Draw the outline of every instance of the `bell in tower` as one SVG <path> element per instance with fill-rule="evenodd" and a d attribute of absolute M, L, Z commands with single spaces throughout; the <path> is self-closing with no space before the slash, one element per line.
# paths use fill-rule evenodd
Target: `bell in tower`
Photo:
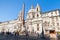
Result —
<path fill-rule="evenodd" d="M 39 4 L 37 2 L 36 11 L 40 12 L 41 11 L 40 8 Z"/>

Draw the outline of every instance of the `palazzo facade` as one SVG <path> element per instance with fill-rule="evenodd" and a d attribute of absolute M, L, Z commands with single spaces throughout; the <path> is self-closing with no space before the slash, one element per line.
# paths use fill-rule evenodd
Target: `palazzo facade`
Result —
<path fill-rule="evenodd" d="M 59 32 L 60 30 L 60 10 L 59 9 L 55 10 L 52 10 L 47 12 L 43 12 L 42 13 L 41 8 L 38 3 L 36 7 L 35 7 L 32 5 L 30 9 L 29 11 L 28 9 L 26 20 L 24 20 L 24 16 L 25 6 L 23 4 L 22 9 L 21 11 L 20 11 L 17 19 L 15 20 L 3 22 L 0 22 L 0 33 L 3 32 L 11 32 L 11 33 L 15 32 L 19 32 L 19 34 L 25 34 L 26 30 L 29 34 L 32 33 L 41 34 L 42 32 L 42 27 L 44 31 L 44 34 L 48 34 L 50 30 L 56 30 L 54 31 Z"/>

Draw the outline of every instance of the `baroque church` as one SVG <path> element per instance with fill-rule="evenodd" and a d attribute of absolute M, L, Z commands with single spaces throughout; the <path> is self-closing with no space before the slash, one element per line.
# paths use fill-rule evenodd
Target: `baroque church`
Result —
<path fill-rule="evenodd" d="M 54 32 L 59 32 L 60 30 L 60 10 L 59 9 L 46 12 L 42 12 L 41 9 L 40 5 L 38 3 L 35 8 L 34 8 L 33 4 L 30 9 L 29 11 L 28 9 L 26 20 L 24 20 L 24 15 L 25 9 L 25 5 L 23 3 L 22 9 L 19 13 L 18 18 L 15 20 L 3 22 L 0 22 L 0 33 L 3 32 L 7 33 L 5 32 L 11 32 L 12 33 L 17 32 L 21 35 L 25 35 L 26 31 L 28 34 L 33 34 L 31 33 L 37 34 L 41 34 L 42 33 L 42 29 L 43 27 L 44 34 L 48 34 L 53 32 L 56 33 Z"/>

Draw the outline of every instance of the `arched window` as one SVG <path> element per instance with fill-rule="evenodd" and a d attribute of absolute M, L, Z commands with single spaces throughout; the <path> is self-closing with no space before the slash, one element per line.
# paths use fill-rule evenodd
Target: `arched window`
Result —
<path fill-rule="evenodd" d="M 38 17 L 39 17 L 38 13 L 37 16 Z"/>
<path fill-rule="evenodd" d="M 37 10 L 38 12 L 38 7 Z"/>
<path fill-rule="evenodd" d="M 34 19 L 34 14 L 33 17 Z"/>
<path fill-rule="evenodd" d="M 32 12 L 32 18 L 35 18 L 35 14 L 36 13 Z"/>
<path fill-rule="evenodd" d="M 39 31 L 39 24 L 37 24 L 37 31 Z"/>
<path fill-rule="evenodd" d="M 32 28 L 32 32 L 34 32 L 34 28 Z"/>

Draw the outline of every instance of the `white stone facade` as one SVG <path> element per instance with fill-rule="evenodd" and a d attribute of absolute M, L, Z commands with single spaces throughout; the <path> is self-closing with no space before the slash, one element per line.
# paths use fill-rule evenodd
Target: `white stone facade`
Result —
<path fill-rule="evenodd" d="M 26 25 L 27 23 L 26 27 L 28 27 L 28 31 L 32 32 L 31 31 L 33 28 L 34 32 L 39 33 L 39 35 L 42 31 L 42 26 L 44 30 L 44 32 L 45 34 L 47 29 L 48 31 L 51 30 L 55 30 L 57 33 L 60 29 L 60 10 L 59 9 L 46 12 L 42 12 L 40 7 L 37 3 L 37 5 L 35 9 L 32 5 L 31 8 L 28 12 L 28 13 L 26 21 Z"/>
<path fill-rule="evenodd" d="M 20 32 L 25 31 L 25 29 L 26 27 L 26 31 L 27 29 L 28 33 L 32 33 L 32 32 L 36 33 L 41 34 L 42 30 L 42 26 L 44 30 L 45 33 L 47 29 L 48 30 L 52 30 L 59 31 L 60 29 L 60 10 L 54 10 L 47 12 L 42 12 L 40 7 L 37 3 L 37 5 L 35 9 L 34 6 L 31 6 L 31 9 L 26 13 L 28 13 L 25 21 L 25 25 L 23 25 L 23 21 L 24 11 L 24 7 L 23 5 L 22 10 L 19 14 L 18 19 L 11 21 L 4 22 L 0 22 L 0 32 L 12 32 L 10 33 L 18 31 Z M 25 26 L 25 27 L 24 27 L 24 26 Z"/>

